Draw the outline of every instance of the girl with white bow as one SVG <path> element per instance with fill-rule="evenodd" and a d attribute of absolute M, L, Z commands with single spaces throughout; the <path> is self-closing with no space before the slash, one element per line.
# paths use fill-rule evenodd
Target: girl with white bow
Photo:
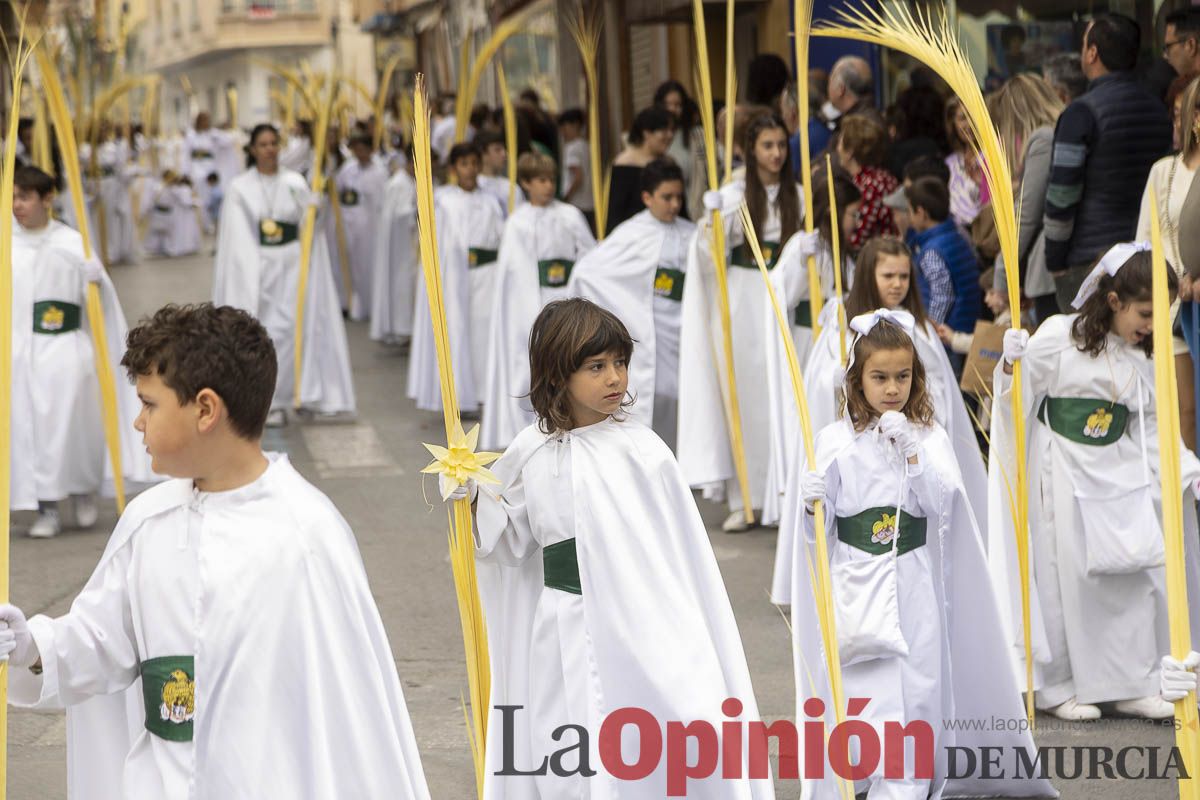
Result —
<path fill-rule="evenodd" d="M 996 368 L 991 444 L 989 559 L 1012 657 L 1025 675 L 1021 606 L 1009 492 L 1015 481 L 1011 405 L 1013 363 L 1021 361 L 1028 435 L 1029 525 L 1031 548 L 1032 636 L 1036 705 L 1061 719 L 1086 720 L 1100 718 L 1105 702 L 1119 715 L 1159 719 L 1171 717 L 1174 709 L 1160 694 L 1159 656 L 1168 650 L 1163 538 L 1159 516 L 1161 486 L 1154 398 L 1152 272 L 1150 244 L 1139 242 L 1114 245 L 1101 259 L 1083 283 L 1073 303 L 1079 313 L 1049 317 L 1033 336 L 1015 329 L 1005 333 L 1002 362 Z M 1199 563 L 1195 514 L 1185 514 L 1185 544 L 1193 605 L 1198 597 L 1194 577 Z M 1187 447 L 1181 448 L 1183 486 L 1194 497 L 1200 462 Z M 1177 293 L 1176 275 L 1167 271 L 1171 296 Z"/>
<path fill-rule="evenodd" d="M 844 414 L 817 434 L 814 465 L 801 462 L 788 497 L 796 498 L 784 518 L 796 540 L 793 565 L 792 610 L 798 721 L 814 715 L 810 698 L 822 696 L 827 727 L 834 723 L 811 579 L 815 571 L 815 505 L 822 503 L 830 556 L 831 594 L 845 698 L 870 698 L 867 708 L 849 712 L 871 724 L 884 742 L 885 723 L 931 723 L 932 758 L 922 777 L 922 759 L 908 747 L 901 778 L 888 766 L 900 753 L 887 752 L 870 778 L 854 787 L 857 794 L 869 790 L 869 797 L 924 799 L 928 796 L 1053 795 L 1049 786 L 985 786 L 970 777 L 949 780 L 944 756 L 951 746 L 1033 747 L 1027 733 L 976 730 L 976 725 L 948 726 L 941 721 L 1022 717 L 1015 678 L 997 630 L 998 612 L 987 584 L 986 560 L 951 441 L 935 418 L 924 368 L 913 339 L 915 319 L 908 311 L 883 308 L 854 317 L 849 326 L 855 334 L 845 378 Z M 831 780 L 815 780 L 804 796 L 838 796 Z"/>

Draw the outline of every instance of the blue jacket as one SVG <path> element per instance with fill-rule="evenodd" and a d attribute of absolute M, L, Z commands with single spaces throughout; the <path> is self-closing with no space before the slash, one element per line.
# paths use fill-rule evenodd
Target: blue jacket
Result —
<path fill-rule="evenodd" d="M 982 317 L 982 293 L 979 285 L 980 271 L 977 257 L 971 245 L 957 227 L 953 219 L 949 219 L 925 231 L 912 233 L 911 242 L 915 249 L 918 262 L 925 251 L 935 251 L 947 265 L 955 295 L 953 304 L 944 323 L 956 331 L 973 332 L 976 321 Z"/>

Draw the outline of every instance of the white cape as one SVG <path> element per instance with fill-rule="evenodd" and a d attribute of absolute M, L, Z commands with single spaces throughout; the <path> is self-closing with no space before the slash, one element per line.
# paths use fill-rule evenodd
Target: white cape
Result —
<path fill-rule="evenodd" d="M 388 181 L 385 187 L 374 255 L 370 336 L 372 340 L 383 341 L 412 335 L 416 274 L 420 269 L 416 223 L 416 183 L 404 168 L 400 168 Z"/>
<path fill-rule="evenodd" d="M 337 172 L 335 186 L 341 197 L 355 196 L 355 204 L 340 203 L 353 295 L 349 304 L 351 318 L 355 320 L 367 319 L 373 306 L 372 288 L 376 249 L 384 191 L 389 178 L 386 170 L 373 160 L 364 166 L 354 159 L 345 163 Z"/>

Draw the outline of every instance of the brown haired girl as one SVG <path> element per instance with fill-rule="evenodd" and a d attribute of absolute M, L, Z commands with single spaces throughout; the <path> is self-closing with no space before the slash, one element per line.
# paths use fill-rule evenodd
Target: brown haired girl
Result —
<path fill-rule="evenodd" d="M 807 679 L 797 678 L 797 719 L 812 717 L 810 698 L 815 694 L 830 699 L 810 578 L 815 551 L 815 505 L 823 504 L 832 583 L 831 594 L 845 697 L 871 698 L 861 717 L 883 735 L 885 725 L 906 725 L 921 720 L 981 719 L 994 715 L 1020 717 L 1020 702 L 1010 665 L 1004 662 L 1004 639 L 997 633 L 998 613 L 987 588 L 988 577 L 980 534 L 968 507 L 955 454 L 946 432 L 936 423 L 913 333 L 916 319 L 906 311 L 881 308 L 855 317 L 849 325 L 856 335 L 845 381 L 846 415 L 818 432 L 814 465 L 800 457 L 791 479 L 790 506 L 781 525 L 794 538 L 792 610 L 795 661 L 814 673 Z M 983 795 L 982 784 L 946 786 L 945 761 L 937 758 L 932 779 L 919 777 L 909 753 L 901 777 L 886 776 L 881 764 L 869 778 L 869 795 L 910 798 Z M 1000 744 L 988 735 L 939 725 L 933 733 L 935 753 L 947 745 Z M 1011 735 L 1006 745 L 1032 746 L 1028 733 Z M 1041 794 L 1025 787 L 1005 794 Z M 803 794 L 827 797 L 819 790 Z"/>
<path fill-rule="evenodd" d="M 1087 720 L 1101 717 L 1100 703 L 1112 702 L 1117 714 L 1163 720 L 1173 715 L 1173 706 L 1160 697 L 1159 657 L 1170 650 L 1163 621 L 1167 613 L 1163 588 L 1163 536 L 1158 519 L 1161 497 L 1154 394 L 1152 263 L 1147 243 L 1116 244 L 1098 262 L 1073 301 L 1079 313 L 1049 317 L 1031 338 L 1024 330 L 1005 333 L 1004 358 L 997 370 L 992 435 L 993 492 L 1002 485 L 1001 464 L 1012 472 L 1011 363 L 1021 360 L 1028 429 L 1029 521 L 1036 614 L 1032 626 L 1037 706 L 1062 719 Z M 1000 598 L 1013 655 L 1023 665 L 1020 599 L 1006 566 L 1012 561 L 1012 530 L 1007 503 L 993 504 L 990 542 L 997 550 L 998 587 L 1013 587 Z M 1183 487 L 1194 495 L 1200 464 L 1189 449 L 1181 447 Z M 1186 514 L 1189 563 L 1195 564 L 1195 514 Z M 1168 269 L 1171 294 L 1176 292 L 1176 276 Z M 1193 581 L 1188 597 L 1197 597 Z"/>
<path fill-rule="evenodd" d="M 624 326 L 614 315 L 585 299 L 550 302 L 535 321 L 530 338 L 531 402 L 539 420 L 521 433 L 492 468 L 501 483 L 478 490 L 477 537 L 478 578 L 488 630 L 492 689 L 485 796 L 502 800 L 561 797 L 666 797 L 668 792 L 662 767 L 639 781 L 619 780 L 606 772 L 596 754 L 601 724 L 611 712 L 628 707 L 643 709 L 659 720 L 722 720 L 727 698 L 736 698 L 739 718 L 755 719 L 758 715 L 741 641 L 709 541 L 692 496 L 668 447 L 648 428 L 624 417 L 623 410 L 638 400 L 627 395 L 627 367 L 635 347 Z M 586 737 L 574 731 L 571 742 L 587 753 L 596 775 L 504 775 L 500 765 L 511 762 L 530 770 L 564 747 L 561 726 L 571 724 L 587 731 Z M 704 796 L 735 796 L 755 800 L 773 799 L 771 780 L 726 780 L 716 775 L 687 788 Z M 473 481 L 448 495 L 458 497 L 477 491 Z"/>
<path fill-rule="evenodd" d="M 712 211 L 721 210 L 729 256 L 727 278 L 736 385 L 752 509 L 763 509 L 769 451 L 769 400 L 762 383 L 768 367 L 767 337 L 778 335 L 764 324 L 771 312 L 767 292 L 743 233 L 739 210 L 744 200 L 754 225 L 768 269 L 774 269 L 784 244 L 801 228 L 801 199 L 790 163 L 787 130 L 779 116 L 768 111 L 746 123 L 742 146 L 746 161 L 744 170 L 718 191 L 705 193 L 706 215 L 701 219 L 689 256 L 681 332 L 678 455 L 690 485 L 704 488 L 706 498 L 728 497 L 731 512 L 723 527 L 727 532 L 746 530 L 744 503 L 736 476 L 722 395 L 727 391 L 722 330 L 712 256 Z"/>
<path fill-rule="evenodd" d="M 891 210 L 882 201 L 897 188 L 898 180 L 883 166 L 887 153 L 887 131 L 879 123 L 864 115 L 851 115 L 843 121 L 837 142 L 837 152 L 840 163 L 849 172 L 862 195 L 862 200 L 855 226 L 846 232 L 846 243 L 850 251 L 856 251 L 873 236 L 896 233 Z"/>

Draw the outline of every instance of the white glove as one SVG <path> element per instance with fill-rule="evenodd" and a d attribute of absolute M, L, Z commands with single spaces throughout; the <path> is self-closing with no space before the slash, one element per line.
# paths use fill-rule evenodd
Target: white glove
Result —
<path fill-rule="evenodd" d="M 880 418 L 878 426 L 880 435 L 894 444 L 903 457 L 907 459 L 917 455 L 919 446 L 910 422 L 903 413 L 896 411 L 886 411 Z"/>
<path fill-rule="evenodd" d="M 813 232 L 800 232 L 794 235 L 798 237 L 799 249 L 801 258 L 805 258 L 818 255 L 821 248 L 820 243 L 820 235 L 818 231 L 814 230 Z"/>
<path fill-rule="evenodd" d="M 1161 660 L 1160 689 L 1163 699 L 1173 703 L 1186 697 L 1187 692 L 1197 690 L 1197 677 L 1194 671 L 1200 664 L 1200 653 L 1192 651 L 1181 661 L 1175 659 L 1169 655 L 1163 656 Z"/>
<path fill-rule="evenodd" d="M 38 660 L 40 655 L 29 629 L 25 614 L 18 608 L 10 604 L 0 605 L 0 660 L 8 660 L 12 667 L 27 668 L 35 664 Z"/>
<path fill-rule="evenodd" d="M 1029 340 L 1029 333 L 1022 329 L 1009 329 L 1004 332 L 1003 339 L 1003 359 L 1010 364 L 1014 364 L 1023 357 L 1027 349 Z"/>
<path fill-rule="evenodd" d="M 826 495 L 826 486 L 823 474 L 815 471 L 806 471 L 802 477 L 800 485 L 802 498 L 807 509 L 811 512 L 815 507 L 816 502 L 824 500 Z"/>
<path fill-rule="evenodd" d="M 474 502 L 477 495 L 477 482 L 469 477 L 465 483 L 460 484 L 443 474 L 439 474 L 439 490 L 445 502 L 454 502 L 464 498 Z"/>
<path fill-rule="evenodd" d="M 716 190 L 709 190 L 704 192 L 703 197 L 703 204 L 705 209 L 710 212 L 722 210 L 723 206 L 723 199 L 720 191 Z"/>
<path fill-rule="evenodd" d="M 82 271 L 87 282 L 92 283 L 100 283 L 105 272 L 103 264 L 100 259 L 93 256 L 83 262 Z"/>

